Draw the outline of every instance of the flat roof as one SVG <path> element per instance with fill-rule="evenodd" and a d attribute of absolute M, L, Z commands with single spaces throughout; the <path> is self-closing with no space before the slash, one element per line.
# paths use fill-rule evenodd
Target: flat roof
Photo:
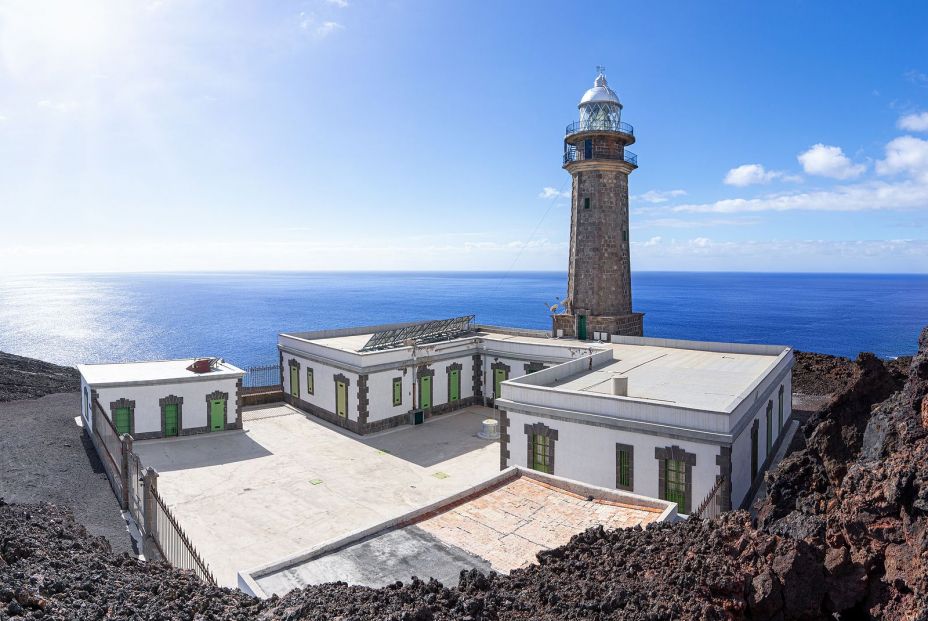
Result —
<path fill-rule="evenodd" d="M 771 355 L 734 353 L 642 345 L 610 344 L 616 360 L 603 366 L 565 377 L 544 385 L 565 390 L 612 394 L 612 378 L 623 377 L 628 379 L 627 398 L 710 411 L 724 411 L 760 377 L 764 374 L 776 357 Z"/>
<path fill-rule="evenodd" d="M 122 363 L 82 364 L 76 367 L 89 385 L 136 383 L 145 382 L 166 382 L 174 380 L 186 380 L 207 378 L 214 379 L 226 377 L 239 377 L 244 375 L 244 371 L 223 360 L 211 371 L 204 373 L 195 373 L 186 369 L 197 359 L 189 358 L 185 359 Z"/>
<path fill-rule="evenodd" d="M 502 330 L 498 331 L 485 327 L 480 327 L 474 332 L 444 341 L 434 341 L 421 346 L 437 345 L 470 341 L 477 338 L 487 341 L 508 341 L 529 344 L 541 344 L 566 347 L 579 347 L 587 348 L 608 345 L 594 341 L 580 341 L 572 339 L 558 339 L 507 332 Z M 360 353 L 364 355 L 381 353 L 406 349 L 411 349 L 407 346 L 402 346 L 365 352 L 360 352 L 374 334 L 374 330 L 358 334 L 342 334 L 315 336 L 311 333 L 284 333 L 283 336 L 297 338 L 318 345 L 347 352 Z"/>
<path fill-rule="evenodd" d="M 403 521 L 342 545 L 337 544 L 315 556 L 266 573 L 258 572 L 252 577 L 266 594 L 281 593 L 307 585 L 341 580 L 351 584 L 380 587 L 416 576 L 425 579 L 433 577 L 450 586 L 456 585 L 461 570 L 476 568 L 483 571 L 493 570 L 504 573 L 536 563 L 537 552 L 565 545 L 575 535 L 599 525 L 609 529 L 630 527 L 666 519 L 671 503 L 538 475 L 532 476 L 519 472 L 473 494 L 441 505 L 414 519 Z"/>

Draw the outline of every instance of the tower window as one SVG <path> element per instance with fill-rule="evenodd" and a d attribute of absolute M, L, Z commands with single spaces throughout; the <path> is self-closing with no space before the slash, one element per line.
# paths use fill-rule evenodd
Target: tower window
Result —
<path fill-rule="evenodd" d="M 584 200 L 584 209 L 589 209 L 590 207 L 590 199 L 589 197 L 585 197 Z"/>
<path fill-rule="evenodd" d="M 593 145 L 591 139 L 585 139 L 584 142 L 584 159 L 593 159 Z"/>
<path fill-rule="evenodd" d="M 624 242 L 628 242 L 628 231 L 624 229 L 623 229 L 622 233 Z"/>

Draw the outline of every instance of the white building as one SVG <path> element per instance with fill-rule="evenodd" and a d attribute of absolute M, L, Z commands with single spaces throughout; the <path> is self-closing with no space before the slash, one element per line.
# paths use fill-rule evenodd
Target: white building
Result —
<path fill-rule="evenodd" d="M 501 467 L 522 466 L 599 486 L 617 488 L 678 503 L 685 514 L 720 484 L 720 509 L 740 506 L 751 495 L 779 444 L 779 435 L 790 415 L 792 349 L 780 346 L 709 343 L 606 335 L 612 342 L 593 342 L 551 337 L 547 332 L 475 326 L 469 316 L 455 321 L 381 326 L 279 335 L 284 398 L 292 405 L 362 435 L 402 424 L 417 424 L 430 417 L 476 403 L 495 403 L 501 414 Z"/>
<path fill-rule="evenodd" d="M 187 368 L 194 363 L 194 359 L 108 364 L 83 364 L 77 366 L 81 376 L 82 414 L 89 430 L 93 428 L 94 402 L 98 403 L 118 434 L 128 433 L 136 440 L 187 435 L 242 428 L 240 393 L 244 371 L 219 359 L 206 372 L 196 373 Z"/>

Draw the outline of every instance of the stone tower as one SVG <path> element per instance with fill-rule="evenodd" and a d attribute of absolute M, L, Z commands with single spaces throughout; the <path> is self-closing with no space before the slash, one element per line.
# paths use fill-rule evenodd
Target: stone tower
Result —
<path fill-rule="evenodd" d="M 632 125 L 620 121 L 622 106 L 616 93 L 608 86 L 603 67 L 599 69 L 594 86 L 585 93 L 579 103 L 579 119 L 566 128 L 563 166 L 572 176 L 571 226 L 568 289 L 564 314 L 554 315 L 554 330 L 583 340 L 594 338 L 594 333 L 642 336 L 644 314 L 632 312 L 630 269 L 628 175 L 637 168 L 637 156 L 625 149 L 635 141 Z"/>

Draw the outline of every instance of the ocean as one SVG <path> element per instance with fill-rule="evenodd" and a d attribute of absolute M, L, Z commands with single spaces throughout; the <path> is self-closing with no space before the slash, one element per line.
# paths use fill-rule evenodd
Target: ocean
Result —
<path fill-rule="evenodd" d="M 277 333 L 440 318 L 475 313 L 478 323 L 550 329 L 547 306 L 566 290 L 566 273 L 553 272 L 483 273 L 461 272 L 374 273 L 256 272 L 252 273 L 208 273 L 28 276 L 0 278 L 0 350 L 63 364 L 219 356 L 243 367 L 275 363 Z M 790 345 L 799 349 L 854 357 L 862 349 L 886 358 L 915 353 L 919 331 L 928 321 L 928 275 L 902 275 L 637 272 L 633 274 L 634 308 L 645 313 L 645 336 Z"/>

